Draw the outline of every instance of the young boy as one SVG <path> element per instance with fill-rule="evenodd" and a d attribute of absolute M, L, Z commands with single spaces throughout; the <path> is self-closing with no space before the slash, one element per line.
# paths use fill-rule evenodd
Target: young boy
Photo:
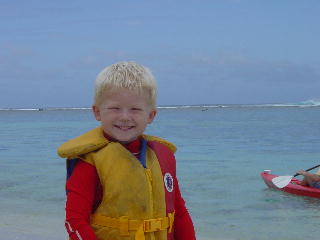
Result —
<path fill-rule="evenodd" d="M 98 76 L 95 83 L 95 101 L 93 107 L 93 112 L 96 119 L 101 122 L 101 126 L 86 133 L 61 145 L 58 152 L 61 157 L 67 158 L 68 173 L 69 177 L 66 186 L 67 191 L 66 212 L 66 228 L 71 240 L 189 240 L 195 240 L 195 234 L 192 221 L 180 192 L 176 174 L 174 153 L 176 149 L 174 145 L 162 139 L 143 134 L 146 126 L 152 122 L 156 115 L 156 85 L 154 77 L 149 70 L 145 67 L 133 62 L 119 62 L 104 69 Z M 71 174 L 71 165 L 75 165 Z"/>

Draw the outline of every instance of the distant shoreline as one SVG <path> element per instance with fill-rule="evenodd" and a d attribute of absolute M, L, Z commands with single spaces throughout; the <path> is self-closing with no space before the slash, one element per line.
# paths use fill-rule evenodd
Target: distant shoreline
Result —
<path fill-rule="evenodd" d="M 320 103 L 316 102 L 318 103 L 309 103 L 287 104 L 213 104 L 185 105 L 168 105 L 158 106 L 157 109 L 182 109 L 199 108 L 203 109 L 218 108 L 286 108 L 290 107 L 293 108 L 298 107 L 296 108 L 316 107 L 320 107 Z M 47 111 L 68 110 L 91 110 L 91 107 L 42 107 L 40 108 L 0 108 L 0 111 Z"/>

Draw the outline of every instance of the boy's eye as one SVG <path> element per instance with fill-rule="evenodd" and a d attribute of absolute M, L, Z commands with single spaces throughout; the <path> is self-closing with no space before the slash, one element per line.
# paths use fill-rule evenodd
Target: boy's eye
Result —
<path fill-rule="evenodd" d="M 118 107 L 109 107 L 106 109 L 113 110 L 118 110 L 120 108 Z"/>
<path fill-rule="evenodd" d="M 139 108 L 132 108 L 133 111 L 141 111 L 143 109 Z"/>

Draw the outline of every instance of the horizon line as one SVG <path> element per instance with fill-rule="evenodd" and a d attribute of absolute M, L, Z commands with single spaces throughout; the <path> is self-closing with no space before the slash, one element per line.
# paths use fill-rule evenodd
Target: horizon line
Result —
<path fill-rule="evenodd" d="M 239 107 L 320 107 L 320 102 L 316 103 L 307 103 L 303 102 L 305 103 L 299 103 L 293 104 L 289 103 L 285 104 L 281 103 L 281 104 L 277 103 L 249 104 L 192 104 L 184 105 L 180 104 L 176 105 L 161 105 L 157 106 L 157 109 L 166 109 L 187 108 L 218 108 Z M 0 106 L 0 110 L 8 110 L 6 111 L 15 110 L 35 111 L 54 110 L 90 110 L 93 108 L 89 107 L 19 107 L 15 108 L 11 107 L 7 107 L 1 108 Z"/>

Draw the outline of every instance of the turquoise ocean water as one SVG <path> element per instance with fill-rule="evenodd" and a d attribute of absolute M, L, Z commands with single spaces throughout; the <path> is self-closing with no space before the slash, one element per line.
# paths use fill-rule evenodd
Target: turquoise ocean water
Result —
<path fill-rule="evenodd" d="M 236 105 L 176 106 L 160 108 L 155 122 L 148 127 L 147 133 L 165 138 L 177 145 L 177 172 L 182 192 L 194 222 L 198 239 L 203 240 L 215 239 L 220 240 L 265 240 L 269 239 L 284 240 L 298 240 L 320 236 L 320 200 L 294 196 L 268 189 L 258 175 L 265 169 L 271 169 L 273 173 L 283 175 L 291 174 L 300 169 L 305 169 L 320 163 L 320 105 L 311 103 L 293 105 Z M 46 109 L 39 111 L 31 110 L 0 110 L 0 240 L 21 240 L 38 239 L 55 240 L 66 239 L 64 226 L 65 176 L 65 161 L 56 155 L 56 149 L 61 143 L 98 125 L 88 109 Z"/>

